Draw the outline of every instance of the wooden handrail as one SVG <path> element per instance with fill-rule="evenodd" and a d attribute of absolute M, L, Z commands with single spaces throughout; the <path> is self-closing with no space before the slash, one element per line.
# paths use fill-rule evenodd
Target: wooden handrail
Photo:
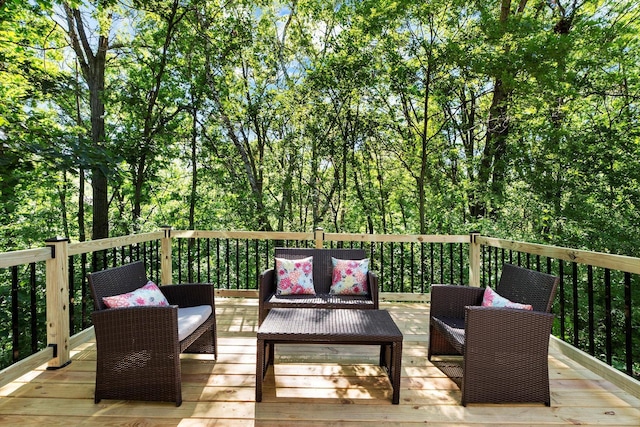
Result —
<path fill-rule="evenodd" d="M 469 235 L 408 235 L 386 234 L 359 234 L 337 233 L 324 233 L 324 241 L 349 242 L 354 241 L 361 242 L 378 242 L 409 243 L 469 243 Z"/>
<path fill-rule="evenodd" d="M 69 243 L 68 253 L 70 256 L 110 249 L 130 245 L 138 244 L 161 239 L 164 235 L 163 230 L 154 232 L 109 238 L 73 243 Z"/>
<path fill-rule="evenodd" d="M 567 261 L 631 273 L 636 274 L 640 274 L 640 258 L 573 249 L 541 244 L 537 244 L 480 236 L 477 239 L 480 244 L 498 248 L 533 254 Z"/>
<path fill-rule="evenodd" d="M 20 265 L 28 264 L 34 262 L 40 262 L 45 261 L 51 257 L 51 249 L 46 247 L 44 248 L 31 249 L 0 253 L 0 268 L 7 268 Z"/>
<path fill-rule="evenodd" d="M 216 231 L 194 230 L 171 230 L 171 238 L 208 238 L 231 239 L 271 240 L 314 240 L 315 236 L 315 233 L 297 232 L 270 232 L 248 231 Z"/>

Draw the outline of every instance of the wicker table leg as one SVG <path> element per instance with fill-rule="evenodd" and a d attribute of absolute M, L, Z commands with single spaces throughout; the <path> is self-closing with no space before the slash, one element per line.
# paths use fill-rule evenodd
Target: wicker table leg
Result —
<path fill-rule="evenodd" d="M 262 398 L 262 392 L 263 382 L 266 371 L 268 365 L 266 362 L 265 357 L 266 347 L 267 345 L 264 340 L 258 339 L 257 342 L 256 367 L 256 377 L 255 398 L 256 402 L 261 402 Z"/>
<path fill-rule="evenodd" d="M 401 367 L 402 347 L 402 342 L 400 341 L 398 342 L 393 342 L 391 345 L 391 368 L 389 372 L 393 390 L 392 404 L 399 404 L 400 394 Z"/>
<path fill-rule="evenodd" d="M 399 342 L 394 342 L 382 344 L 380 350 L 380 361 L 379 365 L 385 369 L 391 383 L 393 391 L 392 404 L 399 404 L 401 370 L 402 342 Z"/>

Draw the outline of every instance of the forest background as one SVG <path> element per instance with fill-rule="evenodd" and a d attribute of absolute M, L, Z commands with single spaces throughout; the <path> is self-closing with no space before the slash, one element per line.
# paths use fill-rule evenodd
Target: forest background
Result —
<path fill-rule="evenodd" d="M 59 235 L 80 241 L 158 229 L 164 223 L 180 229 L 310 231 L 319 226 L 329 231 L 363 233 L 455 234 L 478 230 L 485 235 L 637 256 L 640 251 L 634 237 L 640 234 L 640 134 L 638 101 L 640 97 L 640 7 L 636 0 L 442 0 L 282 1 L 252 0 L 94 1 L 0 0 L 0 241 L 3 251 L 42 246 L 44 240 Z"/>

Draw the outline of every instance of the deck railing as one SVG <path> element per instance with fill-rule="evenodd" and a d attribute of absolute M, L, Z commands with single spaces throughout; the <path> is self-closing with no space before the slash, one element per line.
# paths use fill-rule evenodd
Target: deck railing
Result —
<path fill-rule="evenodd" d="M 432 283 L 449 283 L 493 286 L 498 281 L 502 264 L 508 262 L 559 275 L 562 283 L 553 308 L 557 318 L 553 333 L 559 338 L 635 378 L 639 378 L 640 350 L 640 312 L 637 308 L 640 291 L 640 259 L 636 258 L 492 238 L 473 233 L 466 235 L 385 235 L 326 233 L 320 229 L 313 232 L 272 232 L 175 230 L 167 227 L 157 232 L 77 243 L 60 238 L 50 240 L 41 248 L 0 254 L 0 337 L 4 337 L 0 369 L 13 364 L 34 353 L 44 353 L 52 370 L 69 362 L 69 337 L 91 326 L 90 316 L 93 306 L 87 287 L 86 275 L 90 272 L 140 259 L 145 261 L 149 277 L 160 283 L 210 282 L 220 289 L 247 291 L 255 290 L 260 272 L 273 265 L 273 249 L 278 246 L 315 247 L 359 247 L 366 250 L 380 278 L 381 291 L 394 298 L 424 300 Z"/>

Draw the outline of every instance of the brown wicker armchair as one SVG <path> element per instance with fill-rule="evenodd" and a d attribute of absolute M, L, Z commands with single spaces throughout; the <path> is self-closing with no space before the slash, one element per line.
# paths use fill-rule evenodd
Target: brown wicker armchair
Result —
<path fill-rule="evenodd" d="M 500 307 L 482 307 L 484 288 L 448 285 L 432 285 L 431 292 L 429 360 L 435 355 L 463 355 L 462 386 L 462 406 L 470 403 L 543 402 L 549 407 L 550 403 L 548 364 L 548 347 L 554 316 L 550 312 L 559 281 L 558 277 L 504 263 L 501 277 L 496 292 L 509 300 L 533 306 L 533 311 Z"/>
<path fill-rule="evenodd" d="M 130 264 L 93 273 L 88 276 L 95 307 L 92 317 L 96 337 L 97 355 L 95 402 L 105 399 L 164 401 L 174 401 L 178 407 L 182 404 L 180 352 L 217 354 L 217 341 L 214 296 L 213 286 L 209 284 L 187 284 L 159 286 L 171 306 L 141 306 L 121 308 L 107 308 L 103 301 L 103 297 L 123 294 L 137 289 L 148 283 L 143 263 L 139 261 Z M 179 323 L 183 323 L 180 314 L 185 307 L 211 306 L 211 315 L 191 325 L 192 332 L 180 332 L 185 337 L 179 338 Z"/>

